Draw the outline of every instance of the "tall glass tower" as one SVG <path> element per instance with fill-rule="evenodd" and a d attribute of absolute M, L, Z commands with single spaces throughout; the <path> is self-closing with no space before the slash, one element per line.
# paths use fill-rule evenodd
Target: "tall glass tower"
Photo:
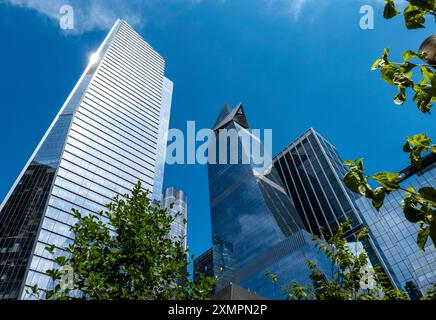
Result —
<path fill-rule="evenodd" d="M 334 146 L 314 129 L 310 128 L 277 155 L 274 159 L 274 164 L 287 192 L 293 200 L 298 213 L 307 231 L 322 238 L 327 239 L 333 235 L 341 222 L 347 218 L 351 221 L 353 229 L 349 231 L 347 239 L 351 242 L 356 241 L 355 234 L 362 229 L 365 225 L 354 194 L 348 190 L 342 180 L 347 171 L 339 154 Z M 370 238 L 363 241 L 372 265 L 381 265 L 395 287 L 399 283 L 394 276 L 391 268 L 370 229 Z"/>
<path fill-rule="evenodd" d="M 295 280 L 307 285 L 310 283 L 309 274 L 305 261 L 307 259 L 318 262 L 321 269 L 331 267 L 322 255 L 313 246 L 310 234 L 304 230 L 303 224 L 290 198 L 286 193 L 275 168 L 267 165 L 268 170 L 262 170 L 253 157 L 256 144 L 261 144 L 259 138 L 255 136 L 249 128 L 243 106 L 239 105 L 231 111 L 226 105 L 222 110 L 213 129 L 218 142 L 214 148 L 209 149 L 209 158 L 208 171 L 211 214 L 214 274 L 220 278 L 217 285 L 218 292 L 232 282 L 266 298 L 277 299 L 284 298 L 278 287 L 264 274 L 266 269 L 277 275 L 281 284 L 289 284 Z M 236 133 L 236 137 L 230 141 L 218 138 L 224 131 Z M 220 161 L 214 161 L 212 154 L 216 154 Z M 227 151 L 225 158 L 220 156 Z M 252 143 L 247 145 L 247 138 Z M 250 160 L 244 162 L 244 158 Z"/>
<path fill-rule="evenodd" d="M 41 288 L 47 288 L 49 277 L 44 273 L 54 265 L 44 247 L 54 244 L 59 247 L 67 246 L 73 239 L 69 227 L 76 222 L 71 213 L 72 207 L 91 214 L 104 209 L 104 205 L 110 202 L 115 195 L 128 193 L 137 181 L 141 181 L 145 190 L 150 190 L 155 201 L 160 201 L 162 194 L 162 185 L 168 125 L 173 85 L 164 75 L 165 60 L 124 21 L 118 19 L 98 50 L 92 57 L 88 66 L 3 202 L 0 208 L 0 299 L 14 299 L 27 298 L 26 289 L 36 284 Z"/>
<path fill-rule="evenodd" d="M 187 243 L 186 239 L 187 235 L 187 196 L 184 192 L 173 187 L 170 187 L 165 189 L 162 200 L 162 207 L 168 209 L 170 213 L 175 217 L 171 227 L 171 236 L 176 239 L 181 240 L 186 250 L 187 247 Z"/>

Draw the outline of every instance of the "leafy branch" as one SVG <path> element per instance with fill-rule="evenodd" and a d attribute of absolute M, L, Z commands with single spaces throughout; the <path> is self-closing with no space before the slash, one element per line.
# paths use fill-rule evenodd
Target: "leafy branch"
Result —
<path fill-rule="evenodd" d="M 408 29 L 412 29 L 423 28 L 426 21 L 426 16 L 431 15 L 436 16 L 436 0 L 407 0 L 408 4 L 405 8 L 403 12 L 405 24 Z M 398 11 L 394 0 L 385 0 L 386 3 L 384 11 L 384 19 L 390 19 L 400 14 L 400 11 Z"/>
<path fill-rule="evenodd" d="M 381 59 L 376 60 L 371 69 L 374 70 L 380 69 L 382 78 L 386 82 L 391 85 L 396 86 L 398 90 L 398 94 L 395 96 L 394 101 L 397 105 L 402 105 L 407 99 L 407 90 L 410 89 L 414 91 L 413 101 L 416 103 L 419 110 L 424 113 L 431 113 L 432 103 L 436 102 L 436 74 L 427 65 L 420 65 L 420 72 L 423 78 L 418 82 L 414 82 L 412 78 L 414 69 L 418 67 L 418 64 L 412 63 L 408 60 L 415 58 L 425 59 L 426 55 L 425 53 L 416 53 L 410 50 L 404 52 L 403 56 L 404 62 L 400 63 L 392 62 L 389 61 L 389 49 L 385 49 L 381 58 Z"/>
<path fill-rule="evenodd" d="M 343 163 L 350 168 L 344 178 L 344 182 L 350 190 L 372 200 L 373 207 L 378 210 L 382 207 L 387 193 L 401 189 L 406 196 L 402 203 L 403 210 L 407 220 L 420 226 L 417 238 L 418 247 L 424 250 L 429 236 L 436 247 L 436 190 L 432 187 L 423 187 L 418 190 L 411 188 L 405 189 L 400 185 L 401 179 L 398 173 L 381 172 L 374 175 L 365 174 L 363 170 L 363 159 L 358 159 L 354 161 L 347 161 Z M 390 61 L 389 56 L 389 49 L 385 49 L 381 58 L 372 65 L 372 70 L 380 70 L 382 79 L 389 84 L 397 87 L 398 93 L 393 100 L 396 104 L 401 105 L 406 102 L 408 90 L 414 92 L 413 101 L 421 112 L 427 114 L 431 113 L 432 105 L 436 100 L 436 74 L 431 68 L 435 69 L 435 55 L 431 47 L 434 40 L 433 35 L 422 44 L 419 53 L 409 50 L 403 53 L 403 61 L 399 63 Z M 427 16 L 436 16 L 436 0 L 407 0 L 408 4 L 403 11 L 405 24 L 408 29 L 424 28 Z M 431 139 L 425 134 L 418 134 L 407 138 L 403 145 L 403 151 L 409 154 L 410 163 L 420 170 L 422 166 L 423 154 L 430 152 L 436 153 L 436 145 L 431 145 Z M 394 0 L 385 0 L 384 18 L 390 19 L 400 14 Z M 420 73 L 420 79 L 415 80 L 412 73 L 419 67 Z M 423 65 L 409 61 L 413 59 L 421 59 L 429 64 Z M 368 180 L 374 180 L 379 186 L 373 190 Z"/>
<path fill-rule="evenodd" d="M 428 136 L 424 134 L 418 134 L 411 137 L 407 137 L 406 141 L 403 145 L 403 151 L 409 154 L 409 158 L 412 164 L 419 169 L 422 167 L 422 161 L 423 153 L 431 152 L 436 154 L 436 145 L 432 144 L 432 140 Z"/>
<path fill-rule="evenodd" d="M 419 224 L 421 229 L 418 231 L 417 242 L 418 246 L 424 250 L 429 236 L 436 247 L 436 190 L 432 187 L 425 187 L 421 188 L 417 191 L 412 188 L 404 189 L 400 184 L 400 177 L 399 173 L 382 172 L 371 175 L 366 174 L 364 171 L 363 159 L 360 158 L 354 161 L 346 161 L 343 163 L 349 167 L 349 171 L 344 177 L 344 181 L 347 187 L 352 191 L 372 200 L 372 204 L 378 211 L 383 205 L 386 195 L 393 191 L 401 190 L 405 192 L 406 198 L 401 202 L 406 219 L 412 223 Z M 375 189 L 370 185 L 369 180 L 374 180 L 379 186 Z"/>

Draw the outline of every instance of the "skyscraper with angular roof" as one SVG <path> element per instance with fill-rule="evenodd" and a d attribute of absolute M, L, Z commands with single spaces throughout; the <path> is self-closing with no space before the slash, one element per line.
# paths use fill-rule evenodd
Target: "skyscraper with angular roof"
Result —
<path fill-rule="evenodd" d="M 271 159 L 265 158 L 266 163 L 259 163 L 253 150 L 257 147 L 262 147 L 262 143 L 249 127 L 243 106 L 239 105 L 232 110 L 225 105 L 213 128 L 216 144 L 209 150 L 219 161 L 210 157 L 208 167 L 209 189 L 211 213 L 214 275 L 219 277 L 217 292 L 225 287 L 230 283 L 234 283 L 259 295 L 272 299 L 282 299 L 283 295 L 278 286 L 268 279 L 265 272 L 267 269 L 278 276 L 279 282 L 284 285 L 296 281 L 310 285 L 309 272 L 306 262 L 307 259 L 317 262 L 322 271 L 332 267 L 325 258 L 313 245 L 310 234 L 306 231 L 291 199 L 286 192 L 276 170 L 272 165 Z M 233 141 L 219 138 L 225 133 L 233 137 Z M 221 157 L 222 153 L 226 153 L 225 157 Z"/>

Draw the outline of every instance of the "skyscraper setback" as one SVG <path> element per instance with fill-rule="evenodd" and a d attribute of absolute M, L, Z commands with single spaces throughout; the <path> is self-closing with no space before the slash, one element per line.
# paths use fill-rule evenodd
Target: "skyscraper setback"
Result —
<path fill-rule="evenodd" d="M 41 288 L 47 288 L 49 277 L 44 273 L 54 265 L 44 248 L 53 244 L 60 247 L 68 245 L 73 239 L 69 227 L 76 222 L 71 213 L 72 207 L 84 212 L 97 213 L 117 194 L 129 193 L 136 182 L 141 181 L 144 188 L 149 190 L 156 201 L 161 199 L 167 135 L 173 84 L 164 76 L 165 60 L 124 21 L 118 20 L 90 62 L 85 71 L 3 202 L 0 208 L 0 299 L 14 299 L 27 298 L 26 289 L 36 284 Z"/>

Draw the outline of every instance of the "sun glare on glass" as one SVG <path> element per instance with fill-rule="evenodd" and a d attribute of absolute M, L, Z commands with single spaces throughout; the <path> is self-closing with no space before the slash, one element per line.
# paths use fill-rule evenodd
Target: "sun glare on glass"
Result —
<path fill-rule="evenodd" d="M 98 62 L 99 58 L 99 54 L 98 53 L 94 53 L 90 56 L 89 61 L 90 64 L 94 64 Z"/>

